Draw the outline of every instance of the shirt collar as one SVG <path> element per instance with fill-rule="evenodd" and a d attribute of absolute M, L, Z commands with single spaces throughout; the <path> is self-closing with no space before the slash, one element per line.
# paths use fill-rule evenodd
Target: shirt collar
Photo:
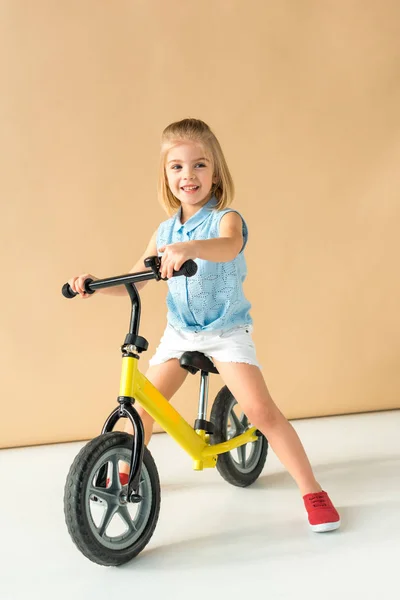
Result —
<path fill-rule="evenodd" d="M 175 216 L 175 220 L 173 228 L 174 232 L 177 232 L 183 230 L 187 232 L 194 230 L 198 226 L 207 218 L 218 202 L 215 196 L 212 196 L 211 198 L 202 208 L 183 224 L 181 222 L 181 216 L 182 208 L 179 209 Z"/>

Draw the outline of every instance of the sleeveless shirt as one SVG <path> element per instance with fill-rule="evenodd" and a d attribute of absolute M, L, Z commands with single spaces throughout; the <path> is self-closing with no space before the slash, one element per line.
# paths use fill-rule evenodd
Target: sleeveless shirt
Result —
<path fill-rule="evenodd" d="M 219 237 L 219 228 L 222 217 L 229 212 L 237 212 L 242 220 L 243 244 L 241 251 L 234 259 L 228 262 L 215 262 L 198 259 L 194 260 L 198 267 L 197 273 L 189 278 L 182 276 L 174 277 L 168 280 L 167 306 L 168 310 L 167 321 L 173 328 L 192 332 L 220 330 L 226 330 L 236 326 L 253 324 L 249 312 L 251 305 L 244 296 L 242 285 L 247 273 L 245 258 L 243 252 L 248 240 L 248 231 L 246 223 L 240 213 L 231 209 L 216 210 L 217 199 L 213 196 L 208 203 L 183 224 L 181 222 L 181 208 L 174 216 L 160 224 L 157 233 L 157 248 L 174 243 L 195 240 L 205 240 Z"/>

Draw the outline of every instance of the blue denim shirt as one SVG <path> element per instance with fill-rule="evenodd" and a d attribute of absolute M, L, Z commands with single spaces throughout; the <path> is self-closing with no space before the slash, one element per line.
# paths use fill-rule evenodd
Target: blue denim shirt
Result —
<path fill-rule="evenodd" d="M 181 276 L 168 279 L 169 290 L 167 298 L 168 313 L 167 318 L 169 324 L 176 329 L 194 332 L 220 330 L 226 330 L 236 326 L 253 324 L 249 312 L 251 305 L 244 296 L 242 285 L 247 273 L 246 263 L 243 252 L 248 238 L 247 225 L 241 216 L 243 224 L 243 246 L 239 254 L 230 262 L 212 262 L 196 258 L 198 269 L 196 275 L 190 278 Z M 215 210 L 216 198 L 212 197 L 210 201 L 186 222 L 181 224 L 181 209 L 171 218 L 161 223 L 157 233 L 157 248 L 179 242 L 195 240 L 205 240 L 219 237 L 219 227 L 221 219 L 227 212 L 238 212 L 231 209 Z"/>

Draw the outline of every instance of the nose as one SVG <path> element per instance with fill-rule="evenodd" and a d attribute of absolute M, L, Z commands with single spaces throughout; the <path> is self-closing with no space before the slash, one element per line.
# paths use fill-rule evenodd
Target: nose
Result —
<path fill-rule="evenodd" d="M 182 175 L 184 179 L 192 179 L 194 178 L 194 174 L 192 171 L 191 167 L 186 167 Z"/>

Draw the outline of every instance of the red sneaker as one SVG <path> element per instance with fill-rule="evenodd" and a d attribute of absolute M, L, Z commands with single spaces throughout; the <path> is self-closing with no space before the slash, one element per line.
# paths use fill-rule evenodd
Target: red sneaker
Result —
<path fill-rule="evenodd" d="M 119 475 L 121 485 L 123 486 L 128 484 L 129 476 L 129 474 L 128 473 L 120 472 Z M 109 477 L 108 479 L 107 477 L 106 483 L 106 487 L 109 487 L 110 481 Z"/>
<path fill-rule="evenodd" d="M 341 523 L 339 514 L 334 507 L 327 493 L 323 491 L 320 492 L 308 494 L 303 497 L 304 502 L 308 515 L 308 519 L 311 529 L 315 532 L 325 532 L 335 530 L 339 528 Z"/>

